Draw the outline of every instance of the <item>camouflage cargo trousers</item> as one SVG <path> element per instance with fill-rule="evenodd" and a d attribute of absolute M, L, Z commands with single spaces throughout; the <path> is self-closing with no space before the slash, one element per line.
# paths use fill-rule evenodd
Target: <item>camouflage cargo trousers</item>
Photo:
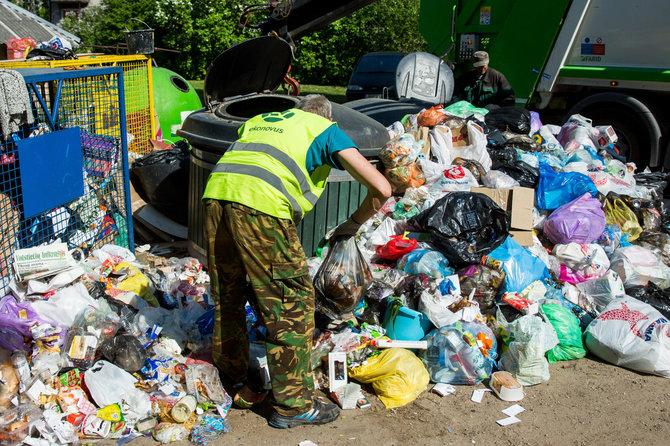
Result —
<path fill-rule="evenodd" d="M 279 414 L 287 416 L 297 415 L 311 409 L 314 392 L 314 385 L 310 362 L 314 324 L 314 289 L 309 275 L 304 253 L 294 224 L 288 220 L 276 218 L 239 204 L 209 199 L 204 201 L 205 213 L 204 223 L 207 246 L 210 281 L 210 294 L 216 306 L 213 342 L 213 355 L 216 366 L 231 379 L 241 381 L 246 380 L 249 360 L 249 343 L 246 322 L 245 304 L 248 296 L 245 292 L 247 274 L 256 299 L 259 316 L 267 330 L 265 342 L 275 408 Z"/>

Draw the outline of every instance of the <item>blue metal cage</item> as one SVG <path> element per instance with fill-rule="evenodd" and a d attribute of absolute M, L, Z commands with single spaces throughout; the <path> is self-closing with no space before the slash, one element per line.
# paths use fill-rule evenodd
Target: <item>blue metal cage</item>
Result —
<path fill-rule="evenodd" d="M 111 243 L 133 250 L 134 246 L 128 170 L 128 160 L 122 66 L 78 69 L 60 68 L 35 68 L 12 70 L 0 70 L 0 106 L 9 104 L 9 116 L 0 115 L 0 229 L 0 296 L 4 295 L 13 276 L 12 257 L 16 250 L 50 243 L 59 240 L 66 243 L 70 249 L 81 248 L 85 254 L 92 249 Z"/>

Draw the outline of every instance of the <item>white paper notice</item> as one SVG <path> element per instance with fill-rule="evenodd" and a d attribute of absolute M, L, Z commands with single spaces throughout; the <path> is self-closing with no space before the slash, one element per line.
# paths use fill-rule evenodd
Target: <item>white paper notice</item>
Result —
<path fill-rule="evenodd" d="M 503 413 L 509 417 L 514 417 L 525 410 L 523 407 L 518 404 L 516 404 L 504 410 L 502 410 L 502 414 Z"/>
<path fill-rule="evenodd" d="M 510 425 L 513 424 L 520 422 L 521 420 L 516 417 L 512 416 L 510 416 L 510 417 L 496 421 L 499 425 L 504 426 Z"/>
<path fill-rule="evenodd" d="M 471 401 L 478 403 L 481 403 L 484 393 L 488 392 L 492 392 L 491 391 L 490 389 L 475 389 L 471 397 Z"/>

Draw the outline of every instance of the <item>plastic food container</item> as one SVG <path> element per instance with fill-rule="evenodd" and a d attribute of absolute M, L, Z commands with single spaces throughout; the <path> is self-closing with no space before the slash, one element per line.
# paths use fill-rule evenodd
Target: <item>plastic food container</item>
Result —
<path fill-rule="evenodd" d="M 508 372 L 502 371 L 492 373 L 490 378 L 489 385 L 494 393 L 501 399 L 505 401 L 518 401 L 522 400 L 524 396 L 523 387 L 515 377 Z"/>

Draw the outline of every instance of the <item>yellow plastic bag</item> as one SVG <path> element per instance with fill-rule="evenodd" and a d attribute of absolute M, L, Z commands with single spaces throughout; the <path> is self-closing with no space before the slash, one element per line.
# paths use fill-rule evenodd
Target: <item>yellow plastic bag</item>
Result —
<path fill-rule="evenodd" d="M 113 270 L 118 271 L 124 269 L 130 270 L 131 272 L 128 277 L 119 283 L 117 287 L 119 290 L 133 292 L 146 301 L 149 305 L 157 307 L 159 306 L 158 300 L 151 291 L 149 279 L 135 267 L 127 262 L 124 261 L 119 263 Z"/>
<path fill-rule="evenodd" d="M 605 202 L 605 209 L 606 223 L 616 225 L 621 228 L 622 231 L 629 234 L 627 241 L 635 241 L 643 231 L 634 212 L 620 199 L 617 198 L 612 200 L 608 198 Z"/>
<path fill-rule="evenodd" d="M 409 403 L 418 397 L 428 384 L 430 380 L 428 372 L 420 359 L 409 350 L 400 348 L 391 348 L 383 351 L 379 355 L 369 358 L 367 364 L 354 368 L 349 369 L 349 376 L 353 379 L 362 383 L 371 383 L 376 394 L 387 408 L 399 407 Z"/>

